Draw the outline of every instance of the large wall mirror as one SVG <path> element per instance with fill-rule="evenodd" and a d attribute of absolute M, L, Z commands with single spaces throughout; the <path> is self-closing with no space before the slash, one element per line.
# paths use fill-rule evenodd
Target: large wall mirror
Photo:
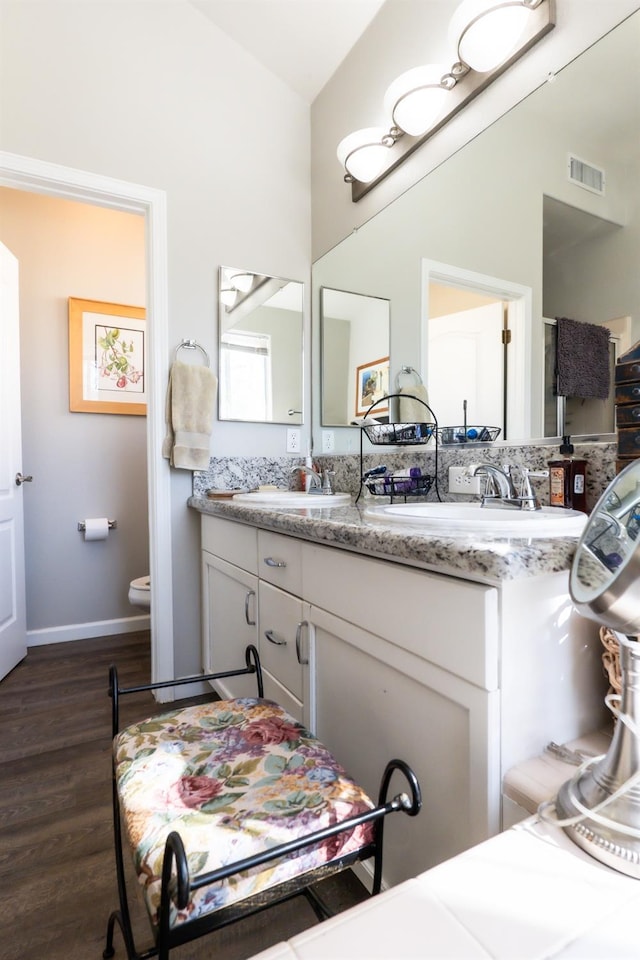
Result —
<path fill-rule="evenodd" d="M 321 388 L 322 424 L 326 426 L 348 426 L 355 419 L 364 415 L 367 407 L 389 392 L 389 333 L 390 323 L 389 300 L 323 287 L 320 292 L 321 364 Z"/>
<path fill-rule="evenodd" d="M 315 262 L 313 270 L 313 312 L 318 318 L 321 287 L 375 294 L 390 302 L 390 382 L 405 364 L 418 369 L 428 388 L 430 321 L 440 313 L 434 301 L 432 284 L 441 280 L 430 272 L 428 263 L 443 265 L 450 294 L 463 293 L 459 309 L 451 296 L 450 312 L 464 311 L 470 294 L 483 293 L 501 302 L 503 315 L 514 314 L 504 353 L 504 436 L 512 442 L 557 436 L 553 385 L 545 382 L 545 358 L 549 353 L 548 321 L 560 316 L 608 327 L 612 333 L 612 358 L 640 339 L 640 289 L 637 266 L 640 254 L 640 92 L 640 10 L 621 23 L 468 144 Z M 611 401 L 595 401 L 569 411 L 571 432 L 588 436 L 612 430 Z M 455 346 L 435 365 L 447 390 L 447 417 L 460 408 L 469 388 L 457 371 Z M 354 445 L 348 431 L 336 435 L 336 448 L 343 453 Z M 314 362 L 320 364 L 319 324 L 314 323 Z M 319 369 L 313 369 L 314 410 L 319 402 Z M 443 422 L 432 391 L 428 391 L 437 417 Z"/>
<path fill-rule="evenodd" d="M 298 424 L 303 424 L 303 283 L 259 274 L 237 268 L 221 267 L 219 273 L 219 416 L 221 420 Z"/>

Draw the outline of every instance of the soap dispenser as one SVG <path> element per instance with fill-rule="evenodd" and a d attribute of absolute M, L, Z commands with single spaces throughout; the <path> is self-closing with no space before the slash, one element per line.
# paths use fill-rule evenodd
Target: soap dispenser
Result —
<path fill-rule="evenodd" d="M 564 458 L 549 461 L 550 505 L 578 510 L 586 513 L 586 486 L 585 482 L 586 460 L 574 457 L 574 447 L 569 436 L 564 436 L 559 450 Z"/>

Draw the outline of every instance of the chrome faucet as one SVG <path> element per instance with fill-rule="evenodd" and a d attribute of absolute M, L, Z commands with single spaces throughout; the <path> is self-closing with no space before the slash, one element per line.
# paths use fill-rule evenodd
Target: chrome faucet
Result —
<path fill-rule="evenodd" d="M 486 476 L 491 480 L 493 488 L 497 488 L 498 494 L 485 492 L 482 498 L 483 502 L 490 499 L 499 499 L 505 502 L 509 502 L 516 499 L 517 495 L 508 466 L 503 469 L 492 464 L 486 463 L 481 463 L 474 468 L 473 476 Z"/>
<path fill-rule="evenodd" d="M 335 471 L 331 469 L 323 469 L 322 474 L 322 494 L 327 495 L 333 495 L 335 492 L 333 488 L 333 481 L 335 477 Z"/>
<path fill-rule="evenodd" d="M 487 486 L 481 499 L 483 507 L 490 502 L 529 511 L 540 510 L 541 506 L 531 487 L 530 477 L 539 477 L 548 476 L 548 471 L 531 471 L 527 468 L 521 468 L 520 491 L 516 491 L 512 475 L 511 468 L 507 465 L 501 468 L 489 463 L 483 463 L 475 467 L 473 476 L 487 476 Z"/>
<path fill-rule="evenodd" d="M 317 472 L 305 465 L 298 465 L 291 468 L 290 473 L 293 474 L 299 471 L 304 476 L 308 475 L 311 480 L 311 488 L 321 489 L 321 480 Z"/>

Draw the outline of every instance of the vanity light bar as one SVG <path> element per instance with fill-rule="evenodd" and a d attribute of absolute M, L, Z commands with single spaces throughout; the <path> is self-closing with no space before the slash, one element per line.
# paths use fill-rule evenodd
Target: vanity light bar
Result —
<path fill-rule="evenodd" d="M 387 147 L 389 162 L 376 177 L 366 182 L 355 179 L 347 168 L 345 180 L 351 183 L 352 201 L 357 202 L 382 181 L 408 157 L 439 130 L 496 79 L 555 27 L 555 0 L 505 0 L 495 3 L 495 7 L 521 6 L 527 9 L 528 19 L 517 48 L 505 61 L 487 72 L 479 72 L 459 61 L 452 65 L 446 78 L 448 89 L 446 110 L 426 132 L 416 137 L 403 132 L 393 124 L 380 145 Z M 339 159 L 344 164 L 346 158 L 339 154 Z"/>

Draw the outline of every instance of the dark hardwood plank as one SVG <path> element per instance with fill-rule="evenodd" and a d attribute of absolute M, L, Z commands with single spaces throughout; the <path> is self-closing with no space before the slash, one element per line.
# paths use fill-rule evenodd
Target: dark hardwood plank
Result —
<path fill-rule="evenodd" d="M 0 957 L 4 960 L 88 960 L 101 958 L 107 917 L 117 904 L 112 832 L 110 744 L 111 704 L 108 694 L 108 665 L 117 663 L 120 682 L 131 686 L 148 682 L 150 674 L 150 641 L 148 631 L 115 638 L 109 637 L 30 648 L 27 657 L 0 684 L 0 880 L 4 894 L 0 922 Z M 315 916 L 302 897 L 175 950 L 177 960 L 241 960 L 316 923 Z M 322 893 L 335 910 L 344 909 L 365 898 L 363 888 L 350 873 L 324 882 Z M 121 702 L 123 725 L 163 710 L 148 692 L 125 697 Z M 140 948 L 151 942 L 145 911 L 137 897 L 136 882 L 131 869 L 132 915 Z M 116 934 L 116 959 L 126 957 L 122 941 Z"/>

